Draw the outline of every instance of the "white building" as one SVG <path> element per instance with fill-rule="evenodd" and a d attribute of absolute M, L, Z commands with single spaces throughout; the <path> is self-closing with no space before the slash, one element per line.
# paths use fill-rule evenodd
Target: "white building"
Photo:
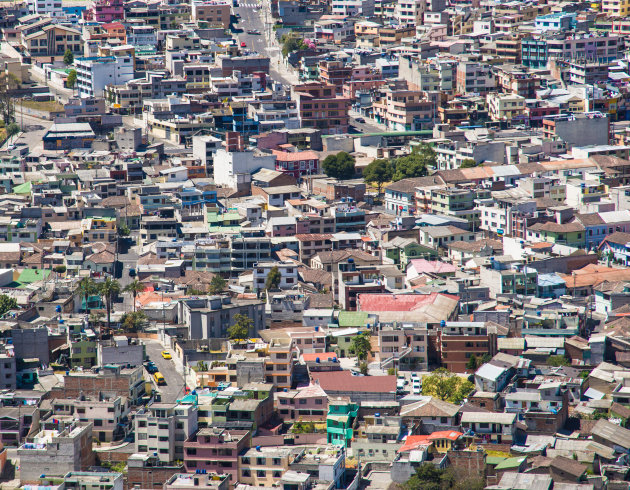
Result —
<path fill-rule="evenodd" d="M 142 25 L 131 25 L 127 31 L 127 43 L 134 46 L 155 46 L 157 43 L 157 36 L 155 27 Z"/>
<path fill-rule="evenodd" d="M 296 264 L 292 262 L 258 262 L 253 269 L 253 284 L 254 290 L 260 291 L 265 289 L 267 277 L 273 268 L 277 267 L 280 273 L 281 277 L 279 288 L 284 290 L 293 288 L 298 282 L 298 268 Z"/>
<path fill-rule="evenodd" d="M 355 17 L 359 16 L 366 17 L 372 17 L 374 14 L 374 10 L 375 4 L 374 0 L 332 0 L 332 15 L 342 15 L 346 17 Z"/>
<path fill-rule="evenodd" d="M 184 459 L 184 453 L 183 449 L 184 443 L 197 429 L 197 407 L 190 405 L 182 405 L 170 403 L 154 403 L 137 413 L 134 419 L 134 429 L 136 436 L 136 452 L 152 454 L 156 453 L 160 462 L 165 463 Z"/>
<path fill-rule="evenodd" d="M 28 5 L 29 13 L 34 14 L 43 15 L 47 15 L 54 18 L 60 18 L 65 16 L 62 9 L 62 0 L 29 0 Z"/>
<path fill-rule="evenodd" d="M 216 184 L 233 188 L 238 188 L 239 186 L 248 185 L 251 181 L 251 174 L 263 168 L 275 170 L 276 166 L 276 157 L 272 155 L 266 155 L 259 153 L 245 151 L 241 152 L 236 151 L 232 152 L 221 148 L 216 151 L 214 158 L 214 170 L 213 175 Z"/>
<path fill-rule="evenodd" d="M 80 97 L 101 97 L 103 94 L 103 90 L 106 85 L 121 85 L 134 78 L 134 71 L 133 60 L 129 57 L 93 57 L 91 58 L 79 58 L 75 59 L 75 65 L 77 73 L 77 81 L 78 93 Z"/>
<path fill-rule="evenodd" d="M 398 0 L 394 12 L 394 18 L 400 25 L 414 25 L 412 26 L 422 25 L 422 21 L 423 15 L 426 9 L 426 0 Z"/>

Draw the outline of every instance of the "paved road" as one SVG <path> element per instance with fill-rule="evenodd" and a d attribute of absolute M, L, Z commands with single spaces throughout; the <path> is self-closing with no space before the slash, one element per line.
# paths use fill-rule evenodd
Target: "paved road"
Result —
<path fill-rule="evenodd" d="M 234 14 L 238 13 L 241 17 L 239 22 L 235 25 L 237 37 L 239 42 L 245 42 L 247 47 L 243 49 L 266 55 L 270 57 L 270 72 L 271 78 L 284 84 L 289 86 L 299 81 L 292 68 L 288 68 L 282 59 L 280 49 L 277 42 L 272 42 L 274 34 L 270 26 L 272 22 L 269 12 L 270 7 L 268 3 L 259 3 L 259 0 L 240 0 L 239 7 L 234 8 Z M 257 30 L 262 33 L 258 35 L 247 33 L 248 30 Z"/>
<path fill-rule="evenodd" d="M 24 131 L 16 138 L 12 138 L 11 144 L 16 146 L 23 145 L 27 145 L 30 151 L 43 150 L 43 137 L 52 124 L 52 122 L 44 119 L 21 113 L 19 106 L 16 106 L 16 122 Z M 8 140 L 2 147 L 1 150 L 6 150 L 9 144 Z"/>
<path fill-rule="evenodd" d="M 169 350 L 164 348 L 160 342 L 155 340 L 143 339 L 146 349 L 147 356 L 157 365 L 160 372 L 164 377 L 167 384 L 159 387 L 155 386 L 158 391 L 162 394 L 162 402 L 171 403 L 182 397 L 184 393 L 184 381 L 182 376 L 178 370 L 178 366 L 174 360 L 165 360 L 161 354 L 161 350 Z M 145 369 L 145 375 L 148 375 Z"/>

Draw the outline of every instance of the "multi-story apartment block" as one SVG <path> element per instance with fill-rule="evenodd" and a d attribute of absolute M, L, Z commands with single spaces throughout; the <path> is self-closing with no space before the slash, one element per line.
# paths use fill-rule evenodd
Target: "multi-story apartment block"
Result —
<path fill-rule="evenodd" d="M 432 123 L 434 114 L 435 103 L 429 101 L 423 100 L 423 92 L 412 90 L 396 90 L 388 88 L 382 89 L 377 93 L 373 103 L 374 113 L 376 121 L 386 125 L 388 129 L 395 131 L 414 131 L 419 130 Z"/>
<path fill-rule="evenodd" d="M 461 373 L 467 372 L 467 362 L 474 355 L 479 358 L 487 354 L 493 356 L 496 352 L 496 341 L 497 335 L 493 328 L 482 322 L 447 322 L 438 329 L 438 349 L 441 359 L 442 365 L 446 367 L 449 371 Z"/>
<path fill-rule="evenodd" d="M 485 94 L 495 89 L 496 85 L 496 81 L 495 76 L 490 66 L 484 64 L 472 62 L 461 62 L 457 65 L 456 78 L 456 91 L 461 94 L 472 93 Z"/>
<path fill-rule="evenodd" d="M 253 272 L 253 287 L 255 291 L 261 291 L 265 290 L 267 277 L 273 268 L 277 268 L 281 276 L 279 288 L 283 290 L 287 289 L 291 289 L 298 284 L 298 270 L 296 264 L 293 262 L 259 262 L 254 265 Z"/>
<path fill-rule="evenodd" d="M 23 484 L 39 482 L 41 475 L 60 478 L 72 471 L 86 471 L 94 462 L 94 454 L 92 450 L 92 424 L 73 423 L 58 429 L 45 429 L 35 434 L 25 443 L 18 448 L 17 453 L 21 463 L 20 479 Z"/>
<path fill-rule="evenodd" d="M 372 17 L 374 14 L 374 0 L 332 0 L 331 9 L 333 15 L 339 15 L 345 17 Z"/>
<path fill-rule="evenodd" d="M 310 82 L 311 83 L 301 84 L 294 87 L 294 91 L 298 106 L 300 122 L 303 128 L 313 128 L 321 130 L 322 134 L 342 134 L 347 132 L 348 128 L 348 112 L 350 105 L 350 100 L 336 96 L 336 87 L 333 85 L 327 85 L 322 83 Z"/>
<path fill-rule="evenodd" d="M 209 26 L 220 26 L 224 29 L 230 28 L 231 2 L 228 0 L 212 0 L 210 1 L 193 1 L 191 7 L 191 16 L 194 21 L 207 24 Z"/>
<path fill-rule="evenodd" d="M 487 95 L 488 112 L 490 117 L 495 121 L 511 121 L 523 116 L 525 112 L 525 97 L 513 94 L 502 94 L 492 93 Z"/>
<path fill-rule="evenodd" d="M 278 481 L 289 468 L 289 466 L 294 460 L 298 450 L 290 447 L 262 447 L 258 446 L 247 451 L 239 456 L 239 476 L 238 480 L 240 483 L 255 486 L 269 486 Z"/>
<path fill-rule="evenodd" d="M 76 399 L 56 398 L 52 401 L 53 416 L 70 416 L 81 422 L 90 422 L 93 426 L 93 437 L 100 442 L 109 442 L 122 439 L 127 433 L 129 426 L 122 421 L 127 419 L 131 405 L 129 401 L 119 396 L 97 398 L 85 397 Z"/>
<path fill-rule="evenodd" d="M 159 461 L 167 463 L 177 460 L 183 460 L 185 455 L 184 448 L 185 443 L 197 430 L 197 406 L 169 403 L 155 403 L 137 412 L 134 418 L 134 430 L 136 438 L 136 452 L 141 453 L 157 454 Z"/>
<path fill-rule="evenodd" d="M 75 65 L 77 73 L 77 85 L 79 96 L 86 97 L 99 97 L 103 95 L 105 86 L 109 84 L 120 85 L 132 79 L 134 75 L 133 60 L 129 57 L 92 57 L 90 58 L 79 58 L 75 59 Z"/>
<path fill-rule="evenodd" d="M 294 356 L 293 354 L 294 348 L 292 339 L 284 339 L 278 338 L 271 341 L 268 348 L 269 359 L 266 363 L 265 368 L 265 375 L 267 383 L 270 383 L 277 387 L 278 391 L 291 388 L 293 379 L 293 374 Z"/>
<path fill-rule="evenodd" d="M 51 57 L 55 58 L 62 59 L 66 51 L 69 50 L 76 56 L 82 54 L 81 32 L 75 29 L 56 24 L 49 24 L 28 34 L 23 32 L 21 38 L 21 43 L 26 55 L 35 60 L 45 57 L 49 60 Z"/>
<path fill-rule="evenodd" d="M 62 2 L 59 0 L 30 0 L 28 3 L 29 12 L 32 14 L 45 15 L 55 18 L 59 18 L 64 16 L 62 8 Z"/>
<path fill-rule="evenodd" d="M 85 11 L 84 16 L 85 19 L 104 23 L 110 23 L 116 21 L 123 21 L 125 17 L 124 3 L 123 0 L 96 0 L 89 9 Z"/>
<path fill-rule="evenodd" d="M 530 68 L 545 68 L 549 59 L 560 59 L 564 60 L 583 59 L 598 60 L 604 62 L 614 61 L 619 57 L 623 43 L 623 38 L 615 35 L 572 34 L 563 33 L 555 35 L 542 35 L 538 37 L 524 38 L 521 43 L 522 51 L 522 64 Z"/>
<path fill-rule="evenodd" d="M 264 317 L 264 303 L 259 300 L 232 300 L 228 297 L 211 296 L 207 298 L 188 299 L 178 303 L 178 317 L 188 325 L 188 334 L 190 339 L 227 338 L 227 329 L 234 324 L 234 316 L 238 314 L 245 315 L 253 321 L 252 330 L 249 332 L 250 336 L 255 336 L 259 330 L 263 329 L 265 324 Z"/>
<path fill-rule="evenodd" d="M 402 328 L 386 327 L 379 328 L 378 340 L 381 359 L 381 363 L 386 363 L 396 366 L 400 369 L 424 370 L 428 369 L 428 329 L 417 326 L 406 325 Z"/>
<path fill-rule="evenodd" d="M 195 473 L 199 470 L 222 473 L 230 475 L 233 482 L 238 480 L 238 464 L 239 456 L 251 446 L 251 432 L 247 430 L 240 430 L 212 427 L 200 429 L 184 443 L 184 465 L 187 472 Z"/>

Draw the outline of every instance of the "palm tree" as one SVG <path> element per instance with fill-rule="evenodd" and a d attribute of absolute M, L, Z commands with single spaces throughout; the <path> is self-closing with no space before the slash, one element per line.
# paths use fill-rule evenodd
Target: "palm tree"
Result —
<path fill-rule="evenodd" d="M 85 309 L 87 313 L 89 313 L 88 302 L 90 296 L 92 296 L 98 292 L 98 288 L 94 280 L 90 277 L 83 277 L 80 281 L 78 285 L 78 290 L 81 296 L 85 301 Z"/>
<path fill-rule="evenodd" d="M 143 292 L 146 288 L 145 285 L 136 279 L 135 279 L 124 288 L 123 291 L 131 293 L 133 300 L 133 311 L 136 312 L 136 305 L 135 301 L 138 294 Z"/>
<path fill-rule="evenodd" d="M 112 302 L 114 297 L 120 293 L 121 289 L 119 282 L 115 280 L 108 277 L 105 281 L 99 284 L 98 289 L 100 294 L 105 302 L 107 317 L 107 323 L 108 331 L 110 328 L 110 321 Z"/>

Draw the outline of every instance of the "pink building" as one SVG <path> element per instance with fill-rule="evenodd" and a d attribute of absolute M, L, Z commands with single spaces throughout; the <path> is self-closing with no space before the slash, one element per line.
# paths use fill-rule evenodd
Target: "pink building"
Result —
<path fill-rule="evenodd" d="M 275 393 L 275 408 L 281 419 L 285 421 L 326 421 L 328 406 L 328 397 L 322 388 L 318 385 L 311 385 L 300 389 Z"/>
<path fill-rule="evenodd" d="M 320 174 L 320 168 L 319 155 L 313 151 L 293 151 L 271 150 L 276 157 L 276 170 L 290 175 L 297 179 L 303 176 Z"/>
<path fill-rule="evenodd" d="M 84 14 L 85 20 L 106 23 L 111 23 L 117 21 L 121 21 L 125 19 L 124 7 L 123 0 L 95 0 L 92 5 Z"/>
<path fill-rule="evenodd" d="M 197 433 L 184 443 L 184 464 L 187 472 L 193 473 L 198 469 L 225 474 L 230 474 L 234 483 L 238 478 L 238 456 L 251 446 L 251 435 L 249 430 L 228 430 L 216 427 L 200 429 Z"/>

